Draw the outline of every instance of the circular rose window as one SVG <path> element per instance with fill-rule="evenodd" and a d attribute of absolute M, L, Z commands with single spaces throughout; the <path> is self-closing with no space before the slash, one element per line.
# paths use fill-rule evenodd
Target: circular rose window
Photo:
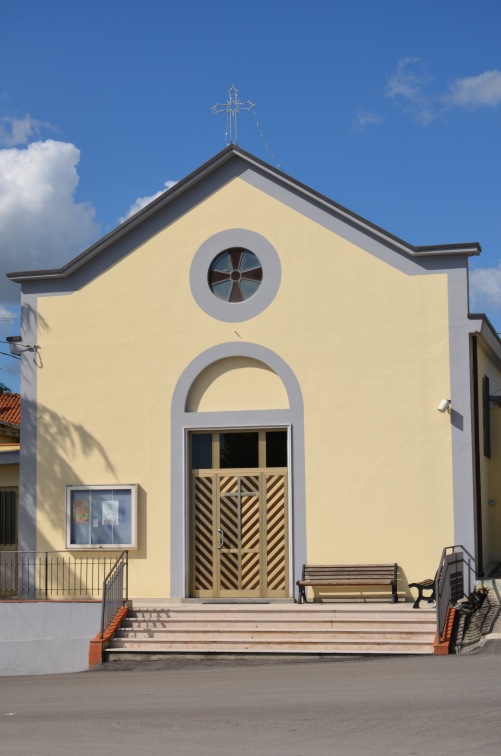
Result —
<path fill-rule="evenodd" d="M 214 295 L 225 302 L 236 303 L 250 299 L 258 290 L 263 279 L 263 269 L 260 261 L 254 253 L 244 248 L 232 248 L 226 250 L 217 256 L 210 265 L 208 275 L 208 281 L 210 289 Z"/>

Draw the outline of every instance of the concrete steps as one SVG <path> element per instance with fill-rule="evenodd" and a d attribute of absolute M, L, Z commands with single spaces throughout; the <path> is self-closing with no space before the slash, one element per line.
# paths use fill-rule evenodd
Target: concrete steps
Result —
<path fill-rule="evenodd" d="M 131 609 L 110 643 L 106 653 L 108 658 L 118 659 L 129 654 L 155 656 L 160 654 L 185 653 L 351 654 L 432 654 L 435 629 L 435 612 L 433 608 L 413 610 L 410 604 L 386 605 L 379 604 L 293 605 L 208 605 L 191 603 L 166 606 L 137 606 Z"/>

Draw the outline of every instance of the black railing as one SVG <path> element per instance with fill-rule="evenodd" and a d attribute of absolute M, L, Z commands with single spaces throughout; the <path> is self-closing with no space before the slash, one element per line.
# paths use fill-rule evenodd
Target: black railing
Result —
<path fill-rule="evenodd" d="M 442 638 L 447 618 L 449 608 L 454 605 L 467 593 L 471 593 L 475 583 L 476 576 L 475 559 L 463 545 L 454 545 L 443 549 L 439 566 L 436 577 L 437 626 L 438 639 Z"/>
<path fill-rule="evenodd" d="M 101 628 L 100 638 L 103 638 L 104 634 L 116 615 L 119 609 L 127 604 L 128 598 L 128 552 L 124 550 L 104 579 L 102 590 L 102 605 Z"/>
<path fill-rule="evenodd" d="M 66 551 L 47 551 L 43 552 L 25 551 L 0 551 L 0 599 L 77 600 L 100 600 L 103 580 L 115 561 L 115 557 L 80 556 Z"/>

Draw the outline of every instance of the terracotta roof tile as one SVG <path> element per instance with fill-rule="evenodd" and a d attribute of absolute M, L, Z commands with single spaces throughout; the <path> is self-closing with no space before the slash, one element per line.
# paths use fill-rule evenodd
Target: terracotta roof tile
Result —
<path fill-rule="evenodd" d="M 18 426 L 20 425 L 20 395 L 15 393 L 5 393 L 0 395 L 0 423 L 5 423 Z"/>

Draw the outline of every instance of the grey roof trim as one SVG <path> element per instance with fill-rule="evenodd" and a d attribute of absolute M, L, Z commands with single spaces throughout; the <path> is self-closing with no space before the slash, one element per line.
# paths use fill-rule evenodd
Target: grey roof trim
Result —
<path fill-rule="evenodd" d="M 9 423 L 4 421 L 0 419 L 0 425 L 1 427 L 5 427 L 17 430 L 21 429 L 20 428 L 20 424 Z"/>
<path fill-rule="evenodd" d="M 468 315 L 468 319 L 472 321 L 477 321 L 477 325 L 472 323 L 472 327 L 471 331 L 479 335 L 483 342 L 490 352 L 492 356 L 496 359 L 501 370 L 501 340 L 500 335 L 486 315 L 482 313 L 474 313 Z"/>
<path fill-rule="evenodd" d="M 62 279 L 67 277 L 156 212 L 174 200 L 196 183 L 225 163 L 235 157 L 239 158 L 275 180 L 284 184 L 353 225 L 408 255 L 419 257 L 454 255 L 464 255 L 468 256 L 480 254 L 481 248 L 477 242 L 428 246 L 415 246 L 411 245 L 351 211 L 236 146 L 230 145 L 168 190 L 155 200 L 59 269 L 46 269 L 6 273 L 9 279 L 19 283 L 25 281 L 41 279 Z"/>
<path fill-rule="evenodd" d="M 250 154 L 238 148 L 234 152 L 265 172 L 279 178 L 286 184 L 318 203 L 324 206 L 330 211 L 342 218 L 346 218 L 349 222 L 363 231 L 368 231 L 371 235 L 379 237 L 384 241 L 391 242 L 392 246 L 400 248 L 404 252 L 413 256 L 452 255 L 461 254 L 471 256 L 480 254 L 481 248 L 478 242 L 438 245 L 414 246 L 410 244 L 327 197 L 296 180 L 281 171 L 276 169 Z"/>
<path fill-rule="evenodd" d="M 491 330 L 493 334 L 500 343 L 501 346 L 501 340 L 499 332 L 497 332 L 493 324 L 485 313 L 468 313 L 468 319 L 473 320 L 480 320 L 484 322 L 487 327 Z"/>

